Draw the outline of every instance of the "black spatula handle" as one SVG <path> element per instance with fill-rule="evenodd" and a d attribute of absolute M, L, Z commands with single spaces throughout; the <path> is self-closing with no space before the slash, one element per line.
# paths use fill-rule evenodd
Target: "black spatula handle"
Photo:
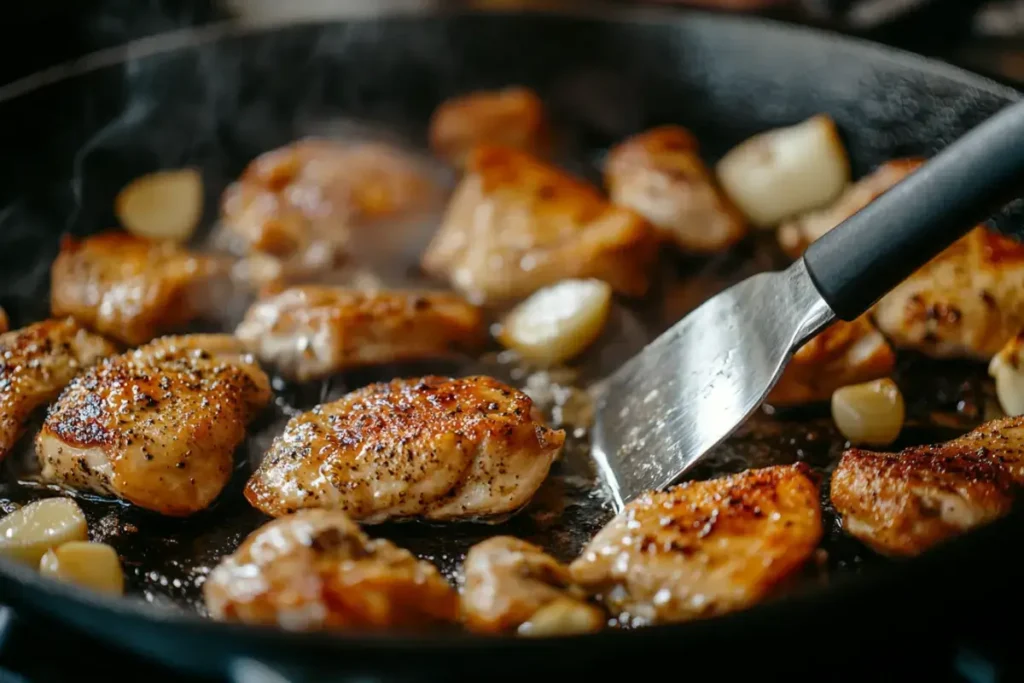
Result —
<path fill-rule="evenodd" d="M 841 319 L 851 320 L 862 314 L 880 298 L 945 248 L 1012 199 L 1024 193 L 1024 100 L 1005 108 L 944 149 L 929 161 L 856 214 L 811 244 L 803 256 L 808 270 L 823 297 Z"/>

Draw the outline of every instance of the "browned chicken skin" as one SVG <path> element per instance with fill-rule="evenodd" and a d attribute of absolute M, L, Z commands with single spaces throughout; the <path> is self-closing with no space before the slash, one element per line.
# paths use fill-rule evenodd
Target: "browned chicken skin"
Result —
<path fill-rule="evenodd" d="M 794 259 L 799 258 L 807 247 L 826 233 L 865 207 L 922 165 L 925 160 L 913 157 L 893 160 L 880 165 L 871 173 L 848 187 L 833 204 L 823 209 L 806 214 L 781 225 L 777 234 L 780 245 L 785 252 Z"/>
<path fill-rule="evenodd" d="M 548 429 L 528 396 L 493 379 L 480 376 L 452 379 L 431 376 L 420 379 L 401 379 L 370 385 L 291 419 L 247 484 L 245 495 L 252 505 L 269 515 L 280 516 L 298 509 L 318 507 L 343 510 L 361 523 L 375 523 L 391 518 L 419 517 L 437 521 L 507 515 L 526 505 L 546 476 L 565 439 L 564 431 Z"/>
<path fill-rule="evenodd" d="M 227 334 L 160 338 L 148 345 L 105 360 L 74 379 L 51 408 L 35 445 L 44 480 L 81 490 L 116 496 L 141 507 L 170 516 L 185 516 L 206 508 L 221 492 L 233 471 L 234 453 L 245 437 L 246 426 L 271 399 L 268 377 L 243 350 L 239 342 Z"/>
<path fill-rule="evenodd" d="M 944 444 L 912 447 L 897 453 L 878 453 L 856 449 L 847 450 L 832 477 L 831 500 L 842 517 L 845 530 L 880 553 L 904 556 L 918 554 L 938 543 L 1001 517 L 1010 511 L 1014 495 L 1024 480 L 1024 417 L 1012 417 L 992 421 L 965 435 Z"/>
<path fill-rule="evenodd" d="M 307 138 L 263 154 L 252 161 L 240 178 L 225 191 L 222 200 L 222 223 L 228 243 L 239 253 L 272 258 L 280 267 L 271 281 L 284 281 L 323 271 L 345 261 L 351 251 L 354 230 L 364 230 L 381 222 L 404 218 L 441 201 L 440 190 L 416 160 L 396 147 L 376 142 L 348 143 L 327 139 Z"/>
<path fill-rule="evenodd" d="M 882 378 L 890 375 L 895 365 L 895 354 L 885 339 L 865 315 L 850 322 L 839 320 L 812 339 L 797 351 L 768 397 L 767 402 L 776 406 L 789 406 L 829 400 L 834 391 L 842 387 Z"/>
<path fill-rule="evenodd" d="M 612 613 L 633 624 L 667 623 L 717 615 L 747 607 L 766 597 L 803 566 L 816 547 L 822 535 L 818 488 L 802 465 L 769 467 L 707 481 L 688 482 L 663 492 L 651 492 L 635 500 L 597 534 L 570 568 L 573 580 L 587 590 L 600 595 Z"/>
<path fill-rule="evenodd" d="M 0 333 L 6 332 L 9 328 L 9 322 L 8 317 L 4 309 L 0 307 Z"/>
<path fill-rule="evenodd" d="M 52 269 L 51 309 L 54 316 L 71 315 L 91 329 L 128 345 L 139 345 L 164 334 L 178 331 L 200 316 L 198 303 L 211 278 L 219 272 L 219 264 L 209 257 L 191 253 L 182 247 L 169 242 L 158 242 L 119 232 L 107 232 L 81 240 L 65 236 Z"/>
<path fill-rule="evenodd" d="M 75 375 L 103 358 L 116 352 L 114 345 L 101 337 L 86 330 L 71 317 L 60 319 L 50 319 L 16 330 L 0 334 L 0 459 L 6 456 L 21 435 L 26 422 L 37 409 L 54 400 Z"/>
<path fill-rule="evenodd" d="M 585 601 L 582 591 L 572 585 L 568 568 L 531 543 L 507 536 L 497 536 L 477 544 L 470 549 L 463 566 L 465 580 L 461 600 L 464 624 L 472 631 L 487 633 L 504 633 L 519 630 L 528 633 L 544 621 L 544 628 L 563 633 L 595 631 L 603 627 L 607 619 L 601 610 Z M 557 625 L 551 617 L 557 613 Z"/>
<path fill-rule="evenodd" d="M 988 361 L 1024 326 L 1024 246 L 1012 238 L 1003 236 L 979 226 L 951 246 L 883 297 L 871 310 L 875 323 L 896 347 L 913 349 L 937 358 L 962 357 Z"/>
<path fill-rule="evenodd" d="M 747 225 L 742 215 L 729 201 L 717 186 L 714 176 L 701 159 L 697 141 L 686 129 L 678 126 L 661 126 L 630 138 L 615 147 L 609 152 L 604 170 L 605 180 L 612 201 L 635 211 L 646 218 L 658 231 L 662 238 L 689 252 L 710 253 L 726 250 L 746 235 Z"/>
<path fill-rule="evenodd" d="M 500 144 L 516 148 L 540 157 L 547 156 L 550 146 L 550 127 L 543 102 L 533 90 L 521 87 L 509 87 L 498 90 L 474 92 L 446 100 L 435 111 L 430 123 L 430 146 L 437 155 L 457 166 L 463 166 L 472 149 L 479 144 Z"/>
<path fill-rule="evenodd" d="M 421 629 L 456 622 L 458 615 L 458 595 L 433 565 L 382 539 L 370 540 L 343 511 L 311 509 L 273 520 L 250 534 L 235 553 L 225 558 L 210 574 L 203 587 L 206 606 L 214 619 L 264 625 L 274 625 L 297 631 L 332 630 Z"/>
<path fill-rule="evenodd" d="M 396 291 L 366 292 L 338 287 L 308 285 L 290 288 L 258 301 L 250 309 L 234 334 L 264 363 L 275 366 L 284 376 L 300 381 L 320 379 L 348 369 L 375 364 L 442 358 L 478 350 L 486 341 L 487 332 L 481 311 L 457 295 L 440 292 Z"/>
<path fill-rule="evenodd" d="M 422 258 L 422 267 L 431 275 L 448 280 L 454 288 L 476 302 L 498 303 L 522 298 L 541 288 L 567 278 L 597 278 L 605 281 L 621 294 L 638 297 L 648 290 L 657 248 L 654 232 L 641 216 L 606 201 L 595 188 L 523 152 L 511 148 L 487 145 L 475 148 L 468 161 L 466 174 L 454 192 L 441 227 Z"/>

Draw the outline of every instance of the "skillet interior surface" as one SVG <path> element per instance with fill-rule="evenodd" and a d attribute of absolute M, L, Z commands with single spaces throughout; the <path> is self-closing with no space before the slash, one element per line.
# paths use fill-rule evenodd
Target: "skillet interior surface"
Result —
<path fill-rule="evenodd" d="M 646 127 L 672 121 L 693 130 L 709 162 L 750 134 L 826 112 L 835 117 L 851 155 L 856 177 L 893 156 L 932 153 L 1008 102 L 1016 93 L 957 70 L 852 41 L 758 21 L 684 13 L 644 19 L 494 14 L 366 19 L 249 30 L 226 28 L 185 47 L 129 59 L 0 102 L 4 156 L 0 161 L 0 300 L 18 325 L 47 316 L 48 272 L 61 233 L 85 235 L 114 225 L 113 196 L 129 180 L 155 169 L 194 166 L 202 170 L 206 192 L 206 229 L 215 223 L 219 194 L 255 155 L 308 134 L 379 135 L 422 151 L 428 118 L 441 99 L 469 90 L 519 84 L 535 88 L 550 106 L 560 132 L 560 164 L 594 181 L 607 146 Z M 494 356 L 457 364 L 383 368 L 337 378 L 327 386 L 280 387 L 273 414 L 241 452 L 236 480 L 212 509 L 188 520 L 165 520 L 103 501 L 82 499 L 94 533 L 120 550 L 132 596 L 173 613 L 202 611 L 199 588 L 207 570 L 265 519 L 239 495 L 250 465 L 291 412 L 377 379 L 430 372 L 460 374 L 481 370 L 542 392 L 551 377 L 529 373 Z M 612 514 L 587 459 L 585 431 L 578 433 L 552 477 L 526 510 L 500 526 L 395 524 L 370 529 L 433 561 L 454 581 L 465 549 L 487 536 L 503 532 L 538 542 L 563 559 L 569 560 Z M 844 446 L 824 410 L 812 409 L 756 417 L 687 476 L 701 478 L 772 464 L 807 461 L 823 476 L 826 538 L 802 591 L 850 572 L 885 572 L 888 564 L 839 532 L 827 503 L 827 474 Z M 612 328 L 581 363 L 576 380 L 553 379 L 555 401 L 565 400 L 562 388 L 596 379 L 711 294 L 752 273 L 784 266 L 785 259 L 763 234 L 714 260 L 664 255 L 661 286 L 641 304 L 618 306 Z M 911 406 L 901 445 L 939 440 L 961 433 L 983 419 L 994 400 L 982 366 L 939 362 L 902 357 L 898 379 Z M 437 225 L 436 216 L 411 229 L 401 251 L 375 255 L 391 284 L 422 281 L 412 268 L 422 240 Z M 0 505 L 6 508 L 53 493 L 32 485 L 27 451 L 7 458 L 0 481 Z M 224 299 L 225 320 L 236 320 L 239 301 Z M 1004 230 L 1020 224 L 1012 210 L 998 223 Z M 451 183 L 449 172 L 438 166 L 438 181 Z M 20 580 L 17 595 L 32 599 Z"/>

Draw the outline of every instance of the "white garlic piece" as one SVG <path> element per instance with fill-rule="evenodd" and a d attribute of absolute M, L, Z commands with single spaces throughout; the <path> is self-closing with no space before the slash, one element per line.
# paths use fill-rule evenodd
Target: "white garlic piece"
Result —
<path fill-rule="evenodd" d="M 37 567 L 43 555 L 52 548 L 71 541 L 83 541 L 87 539 L 87 522 L 79 506 L 71 499 L 58 497 L 39 500 L 24 506 L 0 519 L 0 555 Z"/>
<path fill-rule="evenodd" d="M 50 550 L 42 557 L 39 567 L 40 574 L 98 591 L 116 595 L 124 594 L 124 577 L 118 554 L 111 546 L 103 543 L 80 541 L 71 541 Z"/>
<path fill-rule="evenodd" d="M 568 279 L 537 291 L 513 309 L 502 322 L 496 335 L 499 342 L 506 347 L 515 351 L 526 360 L 549 366 L 558 364 L 579 355 L 596 340 L 602 331 L 610 314 L 613 291 L 608 283 L 595 279 Z"/>
<path fill-rule="evenodd" d="M 720 185 L 731 200 L 756 227 L 773 228 L 784 220 L 824 206 L 836 199 L 851 181 L 851 171 L 847 153 L 832 119 L 826 115 L 818 115 L 795 125 L 771 130 L 751 137 L 730 150 L 717 164 L 716 171 Z"/>
<path fill-rule="evenodd" d="M 1006 416 L 1024 415 L 1024 369 L 1022 365 L 1021 350 L 1023 341 L 1019 335 L 1008 342 L 991 360 L 988 367 L 988 373 L 994 379 L 997 398 L 1002 409 Z"/>
<path fill-rule="evenodd" d="M 854 445 L 875 446 L 887 446 L 898 438 L 905 420 L 905 406 L 903 397 L 897 385 L 889 378 L 843 387 L 833 393 L 831 403 L 832 416 L 839 431 Z"/>
<path fill-rule="evenodd" d="M 190 239 L 201 219 L 203 207 L 203 187 L 200 173 L 194 169 L 183 169 L 158 171 L 136 179 L 123 188 L 115 199 L 115 214 L 122 226 L 134 235 L 149 239 L 174 241 L 182 244 Z"/>
<path fill-rule="evenodd" d="M 530 619 L 522 624 L 518 630 L 519 635 L 531 637 L 540 637 L 586 633 L 601 630 L 605 625 L 607 620 L 602 611 L 593 605 L 569 598 L 561 598 L 553 601 L 537 610 Z"/>

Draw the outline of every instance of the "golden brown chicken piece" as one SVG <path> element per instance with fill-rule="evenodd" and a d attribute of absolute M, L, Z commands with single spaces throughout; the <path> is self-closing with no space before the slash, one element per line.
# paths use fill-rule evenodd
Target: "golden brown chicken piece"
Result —
<path fill-rule="evenodd" d="M 759 469 L 708 481 L 688 482 L 661 492 L 649 492 L 630 504 L 593 538 L 570 568 L 574 581 L 602 598 L 610 611 L 626 623 L 643 624 L 675 622 L 722 614 L 749 606 L 768 596 L 803 566 L 823 536 L 818 491 L 803 464 Z"/>
<path fill-rule="evenodd" d="M 250 534 L 237 550 L 213 569 L 203 587 L 206 606 L 214 619 L 261 625 L 273 625 L 295 631 L 405 629 L 420 629 L 455 623 L 458 617 L 458 594 L 431 563 L 415 558 L 412 554 L 383 539 L 370 540 L 345 513 L 335 510 L 305 510 L 271 521 Z"/>
<path fill-rule="evenodd" d="M 684 251 L 700 253 L 712 253 L 726 250 L 748 234 L 745 219 L 720 190 L 712 173 L 700 158 L 697 140 L 685 129 L 678 126 L 661 126 L 632 137 L 611 149 L 605 162 L 604 174 L 610 197 L 614 203 L 631 209 L 643 216 L 655 227 L 662 239 L 671 242 Z"/>
<path fill-rule="evenodd" d="M 76 374 L 107 356 L 116 353 L 114 345 L 101 337 L 86 330 L 71 317 L 60 319 L 50 319 L 16 330 L 0 334 L 0 459 L 6 456 L 23 432 L 26 423 L 36 410 L 55 399 Z"/>
<path fill-rule="evenodd" d="M 463 166 L 472 149 L 479 144 L 499 144 L 519 149 L 542 158 L 549 154 L 551 141 L 550 126 L 543 102 L 535 92 L 525 87 L 507 87 L 499 90 L 474 92 L 446 100 L 435 111 L 430 123 L 430 146 L 437 155 L 457 166 Z"/>
<path fill-rule="evenodd" d="M 897 453 L 879 453 L 855 449 L 847 450 L 832 477 L 831 498 L 846 531 L 880 553 L 902 556 L 914 555 L 956 535 L 999 518 L 1010 511 L 1016 490 L 1024 481 L 1024 417 L 1012 417 L 992 421 L 959 438 L 943 444 L 912 447 Z"/>
<path fill-rule="evenodd" d="M 181 337 L 165 337 L 127 353 L 109 358 L 76 377 L 52 406 L 35 444 L 44 480 L 80 490 L 119 497 L 138 506 L 170 516 L 185 516 L 206 508 L 219 495 L 232 474 L 235 449 L 243 442 L 246 426 L 271 399 L 269 379 L 231 335 L 193 335 Z"/>
<path fill-rule="evenodd" d="M 292 287 L 256 302 L 249 310 L 234 334 L 263 362 L 274 366 L 287 377 L 301 381 L 319 379 L 349 369 L 366 365 L 450 357 L 456 354 L 477 351 L 486 341 L 487 331 L 481 311 L 457 295 L 440 292 L 398 291 L 366 292 L 347 288 L 309 285 Z"/>
<path fill-rule="evenodd" d="M 9 328 L 9 320 L 5 310 L 2 308 L 0 308 L 0 333 L 6 332 Z"/>
<path fill-rule="evenodd" d="M 443 223 L 424 255 L 422 265 L 429 274 L 449 280 L 453 287 L 474 301 L 503 302 L 524 297 L 541 288 L 567 278 L 594 278 L 604 280 L 620 293 L 631 296 L 643 295 L 649 287 L 657 246 L 655 235 L 646 221 L 632 211 L 609 204 L 593 187 L 521 151 L 499 146 L 479 146 L 470 156 L 466 173 L 450 201 Z"/>
<path fill-rule="evenodd" d="M 527 395 L 488 377 L 478 376 L 454 379 L 430 376 L 419 379 L 401 379 L 370 385 L 291 419 L 247 484 L 245 495 L 252 505 L 270 516 L 280 516 L 299 509 L 317 507 L 343 510 L 362 523 L 376 523 L 391 518 L 419 517 L 431 520 L 452 520 L 507 515 L 525 506 L 542 483 L 564 442 L 565 431 L 549 429 Z"/>
<path fill-rule="evenodd" d="M 895 365 L 895 354 L 886 340 L 865 315 L 850 322 L 839 320 L 805 344 L 797 351 L 768 397 L 767 402 L 778 407 L 804 404 L 829 400 L 834 391 L 842 387 L 882 378 L 890 375 Z"/>
<path fill-rule="evenodd" d="M 924 159 L 914 157 L 893 160 L 880 165 L 871 173 L 848 187 L 833 204 L 823 209 L 814 211 L 784 223 L 778 229 L 777 236 L 780 246 L 791 257 L 797 260 L 811 243 L 865 207 L 906 177 L 924 163 Z"/>
<path fill-rule="evenodd" d="M 938 358 L 963 357 L 987 361 L 1024 326 L 1024 244 L 979 226 L 951 246 L 883 297 L 872 310 L 874 321 L 895 347 L 913 349 Z"/>
<path fill-rule="evenodd" d="M 138 345 L 165 334 L 179 330 L 202 315 L 201 302 L 212 278 L 220 272 L 220 264 L 212 258 L 192 253 L 175 243 L 154 241 L 119 232 L 107 232 L 81 240 L 65 236 L 52 269 L 51 308 L 54 316 L 71 315 L 92 330 L 129 345 Z"/>
<path fill-rule="evenodd" d="M 417 160 L 393 146 L 375 142 L 348 143 L 326 139 L 308 138 L 263 154 L 250 163 L 238 181 L 229 186 L 222 198 L 222 225 L 228 245 L 237 252 L 257 258 L 268 258 L 279 264 L 274 277 L 285 279 L 321 272 L 344 261 L 349 254 L 354 230 L 364 230 L 383 222 L 402 219 L 441 202 L 440 190 Z"/>
<path fill-rule="evenodd" d="M 603 628 L 607 620 L 602 610 L 587 602 L 581 590 L 573 586 L 568 568 L 533 544 L 509 536 L 497 536 L 477 544 L 468 551 L 463 567 L 465 581 L 461 597 L 463 621 L 470 630 L 485 633 L 503 633 L 519 631 L 528 634 L 542 624 L 546 635 L 595 631 Z"/>

